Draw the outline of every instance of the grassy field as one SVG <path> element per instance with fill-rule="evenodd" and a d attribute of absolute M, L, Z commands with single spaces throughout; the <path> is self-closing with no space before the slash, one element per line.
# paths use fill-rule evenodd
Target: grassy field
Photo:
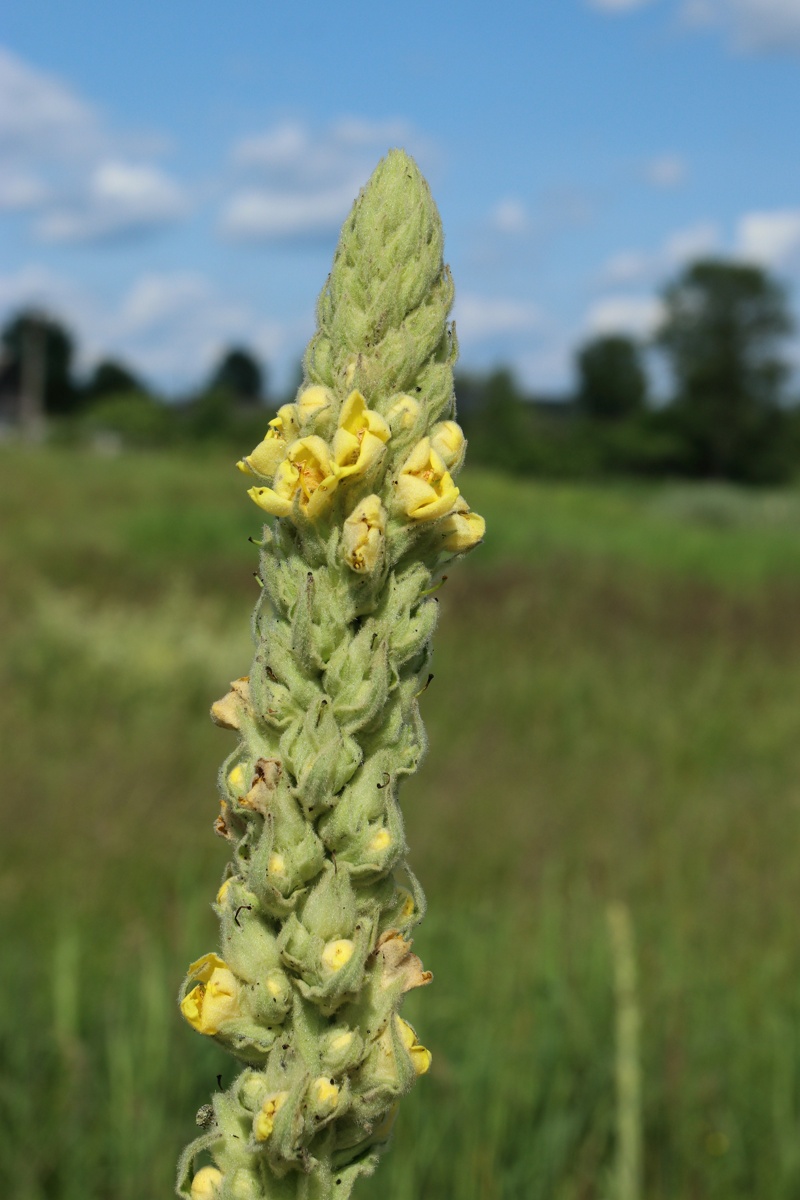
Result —
<path fill-rule="evenodd" d="M 800 494 L 748 495 L 719 488 L 606 488 L 534 485 L 473 473 L 464 489 L 489 522 L 489 540 L 444 586 L 432 684 L 423 705 L 432 743 L 426 764 L 403 794 L 413 866 L 428 892 L 429 914 L 415 944 L 436 982 L 410 999 L 406 1010 L 435 1057 L 432 1070 L 403 1105 L 394 1144 L 376 1177 L 360 1186 L 365 1200 L 612 1200 L 615 1153 L 613 976 L 605 909 L 625 903 L 635 926 L 642 1029 L 644 1188 L 646 1200 L 797 1200 L 800 1182 Z M 213 834 L 216 769 L 231 742 L 207 720 L 208 706 L 247 665 L 258 515 L 227 461 L 143 456 L 115 458 L 4 448 L 0 454 L 2 824 L 3 986 L 0 990 L 0 1179 L 14 1200 L 140 1200 L 170 1196 L 176 1154 L 194 1133 L 194 1112 L 232 1071 L 229 1058 L 182 1024 L 173 1001 L 187 962 L 216 944 L 212 900 L 224 861 L 224 846 Z"/>

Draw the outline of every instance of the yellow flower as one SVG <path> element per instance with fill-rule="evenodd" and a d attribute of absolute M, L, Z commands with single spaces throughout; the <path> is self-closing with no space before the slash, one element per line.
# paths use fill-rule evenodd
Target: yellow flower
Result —
<path fill-rule="evenodd" d="M 267 433 L 262 441 L 250 454 L 236 464 L 243 473 L 258 475 L 267 478 L 272 478 L 279 464 L 284 458 L 288 442 L 294 439 L 299 431 L 297 410 L 295 405 L 284 405 L 279 409 L 275 418 L 269 422 Z"/>
<path fill-rule="evenodd" d="M 397 482 L 397 494 L 400 505 L 410 518 L 417 521 L 434 520 L 445 515 L 451 511 L 459 495 L 459 490 L 455 485 L 439 454 L 432 448 L 430 438 L 425 437 L 416 445 L 401 469 Z"/>
<path fill-rule="evenodd" d="M 430 1068 L 432 1057 L 431 1053 L 417 1041 L 417 1036 L 412 1026 L 395 1014 L 395 1023 L 404 1044 L 410 1056 L 417 1075 L 425 1074 Z"/>
<path fill-rule="evenodd" d="M 373 494 L 367 497 L 358 504 L 344 523 L 342 542 L 344 558 L 353 571 L 364 574 L 374 570 L 380 556 L 385 530 L 386 512 L 378 496 Z"/>
<path fill-rule="evenodd" d="M 229 889 L 234 882 L 236 876 L 230 876 L 223 882 L 218 891 L 216 899 L 216 903 L 220 905 L 224 903 L 226 895 Z"/>
<path fill-rule="evenodd" d="M 338 971 L 350 961 L 355 949 L 354 943 L 348 939 L 337 939 L 329 942 L 324 946 L 321 957 L 322 964 L 332 973 Z"/>
<path fill-rule="evenodd" d="M 431 447 L 439 456 L 449 471 L 459 465 L 463 459 L 466 443 L 463 432 L 457 422 L 449 420 L 438 423 L 431 431 Z"/>
<path fill-rule="evenodd" d="M 251 488 L 248 493 L 257 505 L 270 514 L 280 517 L 288 516 L 292 512 L 295 496 L 299 495 L 300 510 L 312 520 L 323 511 L 338 483 L 337 471 L 331 459 L 329 448 L 323 439 L 315 435 L 295 440 L 288 448 L 285 459 L 281 462 L 276 470 L 272 488 Z"/>
<path fill-rule="evenodd" d="M 216 1200 L 220 1193 L 223 1180 L 223 1173 L 215 1167 L 207 1166 L 202 1168 L 193 1178 L 190 1192 L 191 1200 Z"/>
<path fill-rule="evenodd" d="M 439 528 L 443 536 L 442 548 L 453 553 L 460 553 L 470 550 L 483 539 L 485 532 L 485 520 L 479 514 L 472 512 L 463 497 L 459 497 L 450 513 L 442 522 Z"/>
<path fill-rule="evenodd" d="M 333 455 L 339 479 L 363 475 L 382 453 L 385 444 L 390 436 L 390 429 L 383 417 L 368 408 L 361 392 L 353 391 L 345 402 L 339 420 L 339 427 L 333 437 Z"/>
<path fill-rule="evenodd" d="M 396 401 L 389 409 L 387 413 L 387 420 L 392 427 L 396 426 L 406 430 L 412 428 L 416 420 L 419 410 L 419 403 L 412 397 L 406 394 L 400 394 Z"/>
<path fill-rule="evenodd" d="M 211 1036 L 219 1032 L 220 1026 L 240 1016 L 239 999 L 239 982 L 224 962 L 216 954 L 210 953 L 190 965 L 189 975 L 199 981 L 181 1002 L 180 1009 L 186 1020 L 199 1032 Z"/>
<path fill-rule="evenodd" d="M 329 1113 L 335 1108 L 339 1098 L 340 1089 L 333 1081 L 326 1077 L 320 1076 L 313 1081 L 310 1087 L 311 1098 L 316 1110 L 324 1110 L 325 1114 Z"/>
<path fill-rule="evenodd" d="M 322 411 L 332 405 L 334 397 L 328 388 L 316 384 L 306 389 L 301 393 L 296 402 L 296 408 L 300 421 L 303 425 Z"/>
<path fill-rule="evenodd" d="M 266 1098 L 253 1124 L 255 1140 L 261 1142 L 266 1141 L 270 1136 L 274 1127 L 274 1118 L 283 1105 L 288 1097 L 288 1091 L 280 1091 Z"/>

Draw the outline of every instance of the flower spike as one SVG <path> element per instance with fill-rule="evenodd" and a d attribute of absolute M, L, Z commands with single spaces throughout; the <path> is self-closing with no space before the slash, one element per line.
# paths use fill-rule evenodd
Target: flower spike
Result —
<path fill-rule="evenodd" d="M 434 596 L 444 562 L 478 544 L 485 529 L 453 482 L 464 457 L 465 439 L 455 419 L 452 373 L 457 344 L 448 317 L 453 295 L 436 207 L 414 161 L 394 150 L 378 166 L 343 227 L 332 270 L 318 303 L 318 327 L 305 356 L 305 379 L 294 404 L 282 406 L 261 443 L 237 465 L 259 481 L 248 494 L 271 519 L 264 535 L 258 577 L 263 582 L 254 619 L 256 650 L 251 671 L 211 708 L 214 723 L 237 734 L 238 743 L 220 773 L 221 810 L 215 826 L 232 852 L 214 906 L 220 922 L 220 953 L 207 953 L 190 966 L 181 991 L 180 1010 L 192 1029 L 220 1044 L 240 1061 L 240 1074 L 204 1109 L 203 1133 L 181 1157 L 177 1194 L 191 1200 L 346 1200 L 360 1176 L 371 1173 L 389 1138 L 399 1099 L 431 1066 L 432 1056 L 399 1012 L 404 994 L 431 981 L 411 945 L 410 932 L 424 914 L 424 895 L 408 868 L 399 794 L 402 779 L 416 770 L 425 746 L 418 701 L 430 680 L 430 642 L 439 609 Z"/>

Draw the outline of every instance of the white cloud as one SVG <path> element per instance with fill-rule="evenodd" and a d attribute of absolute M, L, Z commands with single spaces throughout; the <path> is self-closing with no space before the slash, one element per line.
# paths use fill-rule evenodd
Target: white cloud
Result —
<path fill-rule="evenodd" d="M 530 223 L 528 213 L 522 202 L 515 198 L 506 198 L 498 201 L 491 211 L 489 218 L 490 227 L 497 232 L 508 235 L 520 235 L 528 231 Z"/>
<path fill-rule="evenodd" d="M 674 188 L 685 182 L 688 172 L 688 167 L 684 158 L 677 154 L 663 154 L 654 158 L 647 163 L 645 169 L 645 177 L 652 186 L 665 189 Z"/>
<path fill-rule="evenodd" d="M 457 296 L 454 313 L 459 335 L 465 342 L 474 342 L 510 335 L 532 333 L 540 328 L 542 319 L 540 310 L 531 303 L 510 299 L 484 297 L 462 293 Z"/>
<path fill-rule="evenodd" d="M 720 232 L 718 226 L 710 221 L 702 221 L 676 231 L 667 237 L 660 247 L 651 253 L 631 250 L 619 252 L 608 259 L 600 274 L 600 281 L 603 286 L 614 286 L 648 282 L 654 283 L 659 277 L 684 265 L 691 260 L 705 257 L 715 252 L 720 245 Z"/>
<path fill-rule="evenodd" d="M 41 71 L 0 46 L 0 210 L 36 214 L 34 234 L 49 241 L 88 241 L 148 230 L 183 216 L 189 207 L 183 189 L 160 168 L 145 160 L 153 154 L 153 141 L 110 128 L 96 109 L 62 81 Z"/>
<path fill-rule="evenodd" d="M 122 294 L 99 296 L 39 264 L 32 264 L 0 278 L 0 326 L 22 308 L 37 308 L 63 323 L 75 336 L 78 369 L 85 372 L 102 357 L 119 357 L 158 385 L 174 392 L 198 385 L 227 346 L 243 343 L 253 348 L 281 376 L 294 368 L 313 324 L 310 310 L 302 319 L 287 317 L 270 318 L 231 297 L 200 272 L 147 273 L 134 280 Z"/>
<path fill-rule="evenodd" d="M 223 212 L 221 226 L 223 233 L 234 239 L 253 240 L 332 233 L 338 230 L 357 196 L 360 184 L 355 180 L 343 186 L 306 193 L 250 188 L 234 195 Z"/>
<path fill-rule="evenodd" d="M 48 241 L 70 242 L 100 240 L 139 232 L 168 224 L 184 216 L 188 209 L 188 201 L 182 188 L 156 166 L 119 161 L 102 162 L 93 170 L 83 196 L 69 204 L 55 207 L 43 216 L 37 227 L 39 236 Z"/>
<path fill-rule="evenodd" d="M 364 146 L 372 147 L 376 145 L 383 145 L 387 150 L 406 142 L 410 139 L 417 140 L 409 123 L 403 119 L 392 119 L 382 122 L 356 117 L 343 117 L 333 123 L 332 134 L 335 141 L 345 145 Z"/>
<path fill-rule="evenodd" d="M 68 87 L 57 79 L 31 66 L 4 48 L 0 46 L 0 152 L 4 159 L 17 155 L 44 154 L 61 157 L 88 150 L 98 145 L 101 136 L 99 122 L 96 113 Z"/>
<path fill-rule="evenodd" d="M 750 213 L 743 216 L 738 223 L 736 242 L 737 252 L 745 259 L 756 262 L 770 268 L 781 268 L 800 260 L 800 209 L 785 209 Z"/>
<path fill-rule="evenodd" d="M 605 296 L 594 303 L 587 314 L 586 324 L 590 333 L 596 335 L 612 334 L 620 332 L 645 337 L 652 335 L 663 316 L 663 304 L 654 296 L 627 294 Z"/>
<path fill-rule="evenodd" d="M 316 132 L 301 121 L 284 121 L 262 132 L 239 139 L 233 146 L 232 157 L 236 165 L 257 169 L 270 175 L 274 184 L 276 176 L 284 176 L 287 182 L 297 184 L 324 179 L 329 182 L 352 175 L 355 164 L 363 162 L 362 151 L 368 151 L 368 158 L 371 163 L 376 151 L 384 153 L 393 146 L 419 141 L 408 123 L 399 119 L 382 122 L 373 122 L 359 117 L 342 117 L 335 121 L 323 132 Z"/>
<path fill-rule="evenodd" d="M 632 11 L 639 8 L 645 7 L 652 0 L 588 0 L 590 6 L 603 12 L 612 13 L 622 13 Z"/>
<path fill-rule="evenodd" d="M 206 276 L 196 272 L 177 272 L 169 274 L 147 274 L 139 278 L 131 287 L 124 298 L 120 314 L 120 328 L 127 334 L 138 334 L 169 323 L 203 307 L 213 297 L 213 288 Z"/>
<path fill-rule="evenodd" d="M 313 237 L 336 232 L 375 165 L 376 158 L 400 143 L 420 157 L 430 153 L 430 147 L 401 119 L 374 122 L 358 117 L 344 117 L 317 131 L 302 121 L 285 121 L 235 142 L 230 156 L 241 179 L 223 208 L 220 225 L 224 235 L 239 240 L 266 240 L 284 237 Z"/>
<path fill-rule="evenodd" d="M 772 52 L 770 51 L 800 53 L 800 0 L 684 0 L 682 14 L 685 22 L 690 26 L 720 28 L 726 35 L 733 49 L 746 53 Z"/>

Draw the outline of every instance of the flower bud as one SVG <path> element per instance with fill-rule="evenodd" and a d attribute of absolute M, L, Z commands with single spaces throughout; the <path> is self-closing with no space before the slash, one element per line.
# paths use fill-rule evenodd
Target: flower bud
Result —
<path fill-rule="evenodd" d="M 321 1061 L 323 1068 L 333 1074 L 340 1074 L 351 1069 L 357 1064 L 363 1053 L 363 1041 L 357 1032 L 345 1026 L 337 1026 L 325 1035 L 322 1040 L 321 1051 Z"/>
<path fill-rule="evenodd" d="M 240 763 L 235 765 L 229 773 L 227 779 L 228 784 L 233 794 L 237 796 L 242 794 L 247 791 L 245 771 L 243 765 Z"/>
<path fill-rule="evenodd" d="M 332 407 L 334 403 L 333 393 L 325 386 L 315 385 L 305 389 L 297 398 L 296 407 L 300 422 L 304 425 Z"/>
<path fill-rule="evenodd" d="M 191 1184 L 191 1200 L 216 1200 L 220 1196 L 223 1180 L 223 1173 L 215 1167 L 207 1166 L 202 1168 L 194 1177 Z"/>
<path fill-rule="evenodd" d="M 321 1076 L 313 1080 L 309 1088 L 309 1101 L 316 1115 L 327 1116 L 335 1109 L 339 1101 L 340 1089 L 331 1078 Z"/>
<path fill-rule="evenodd" d="M 267 1097 L 263 1102 L 260 1110 L 255 1119 L 253 1126 L 254 1137 L 257 1142 L 265 1142 L 273 1132 L 275 1118 L 288 1097 L 288 1091 L 279 1091 Z"/>
<path fill-rule="evenodd" d="M 266 1088 L 266 1082 L 263 1073 L 246 1072 L 241 1079 L 238 1090 L 239 1101 L 245 1109 L 253 1113 L 260 1110 Z"/>
<path fill-rule="evenodd" d="M 241 1167 L 233 1176 L 230 1186 L 230 1192 L 231 1200 L 263 1200 L 263 1190 L 257 1174 L 253 1171 Z"/>
<path fill-rule="evenodd" d="M 395 1014 L 395 1022 L 400 1034 L 401 1039 L 411 1059 L 416 1075 L 426 1074 L 431 1065 L 432 1057 L 430 1051 L 419 1043 L 415 1032 L 412 1026 Z"/>
<path fill-rule="evenodd" d="M 400 394 L 387 412 L 387 419 L 392 429 L 406 431 L 413 427 L 417 419 L 420 407 L 419 402 L 407 394 Z"/>
<path fill-rule="evenodd" d="M 473 548 L 481 542 L 485 533 L 485 520 L 479 514 L 472 512 L 464 499 L 460 496 L 455 504 L 451 513 L 443 519 L 437 530 L 442 534 L 441 549 L 453 553 L 463 553 Z"/>
<path fill-rule="evenodd" d="M 364 574 L 372 572 L 379 562 L 383 548 L 386 517 L 385 510 L 378 495 L 370 495 L 358 504 L 343 524 L 342 547 L 345 560 L 355 573 Z"/>
<path fill-rule="evenodd" d="M 437 453 L 448 470 L 453 470 L 460 466 L 463 460 L 466 443 L 463 432 L 457 422 L 450 420 L 438 423 L 431 431 L 431 447 Z"/>
<path fill-rule="evenodd" d="M 322 951 L 321 960 L 324 967 L 331 973 L 335 973 L 345 966 L 351 960 L 355 947 L 354 942 L 349 939 L 337 939 L 327 943 Z"/>

